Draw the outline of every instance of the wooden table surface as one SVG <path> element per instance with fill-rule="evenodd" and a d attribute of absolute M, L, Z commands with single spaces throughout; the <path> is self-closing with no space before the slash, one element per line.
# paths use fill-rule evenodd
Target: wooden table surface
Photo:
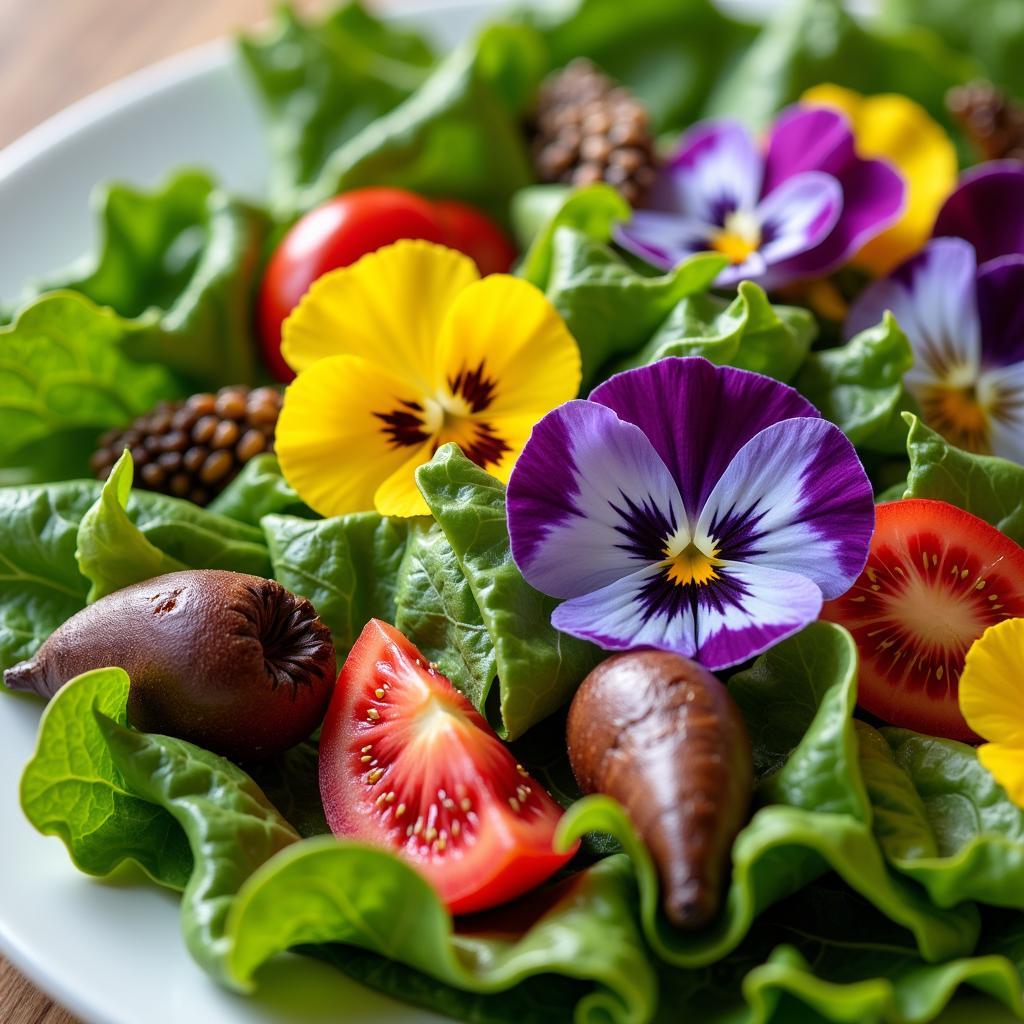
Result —
<path fill-rule="evenodd" d="M 243 26 L 251 26 L 265 19 L 272 8 L 272 0 L 0 0 L 0 148 L 6 145 L 44 119 L 92 91 L 150 63 Z M 75 1024 L 75 1019 L 23 979 L 10 964 L 0 959 L 0 1023 L 5 1024 Z M 318 0 L 299 0 L 297 6 L 308 10 L 323 6 Z"/>

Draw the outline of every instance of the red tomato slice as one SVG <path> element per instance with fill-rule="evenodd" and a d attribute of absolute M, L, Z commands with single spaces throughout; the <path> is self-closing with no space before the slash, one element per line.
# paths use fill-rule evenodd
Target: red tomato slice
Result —
<path fill-rule="evenodd" d="M 366 626 L 344 663 L 322 731 L 320 745 L 320 790 L 331 831 L 391 849 L 419 869 L 434 886 L 453 913 L 469 913 L 499 905 L 537 886 L 571 858 L 577 848 L 558 854 L 551 845 L 562 810 L 523 769 L 476 710 L 396 628 L 374 618 Z"/>
<path fill-rule="evenodd" d="M 958 708 L 958 686 L 967 651 L 987 627 L 1005 619 L 1024 616 L 1024 550 L 993 526 L 948 503 L 921 498 L 878 505 L 875 531 L 866 568 L 847 595 L 826 604 L 821 616 L 846 626 L 856 640 L 860 654 L 859 703 L 866 710 L 892 724 L 952 739 L 977 740 Z"/>

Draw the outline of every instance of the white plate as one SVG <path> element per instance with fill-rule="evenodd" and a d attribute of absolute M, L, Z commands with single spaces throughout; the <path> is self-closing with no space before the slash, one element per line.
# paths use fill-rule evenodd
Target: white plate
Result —
<path fill-rule="evenodd" d="M 40 710 L 37 701 L 4 693 L 0 697 L 0 951 L 36 983 L 89 1024 L 320 1024 L 342 1020 L 383 1024 L 435 1024 L 441 1019 L 368 991 L 327 966 L 301 957 L 286 957 L 262 971 L 254 998 L 236 997 L 214 985 L 191 960 L 182 942 L 175 897 L 142 882 L 101 883 L 77 873 L 58 838 L 42 838 L 24 820 L 17 799 L 19 777 L 32 752 Z M 218 42 L 142 71 L 72 106 L 0 153 L 0 297 L 17 297 L 27 279 L 53 270 L 85 251 L 95 234 L 88 198 L 95 184 L 113 179 L 151 185 L 182 163 L 205 165 L 234 190 L 260 196 L 267 162 L 258 112 L 228 43 Z M 444 48 L 452 46 L 486 15 L 488 3 L 435 0 L 399 14 L 400 20 L 425 30 Z"/>

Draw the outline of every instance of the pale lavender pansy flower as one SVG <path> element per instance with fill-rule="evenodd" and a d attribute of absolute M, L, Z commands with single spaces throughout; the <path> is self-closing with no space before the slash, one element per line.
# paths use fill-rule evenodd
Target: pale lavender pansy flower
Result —
<path fill-rule="evenodd" d="M 970 451 L 1001 456 L 1024 464 L 1024 164 L 1006 161 L 982 166 L 967 174 L 938 215 L 934 239 L 886 279 L 873 283 L 852 306 L 844 328 L 849 336 L 878 322 L 887 309 L 893 313 L 912 346 L 915 362 L 904 383 L 920 405 L 925 422 L 955 445 Z"/>
<path fill-rule="evenodd" d="M 768 288 L 825 275 L 848 261 L 864 244 L 896 220 L 904 207 L 905 185 L 902 176 L 886 162 L 858 158 L 848 120 L 835 110 L 794 106 L 780 113 L 762 148 L 741 124 L 729 120 L 701 122 L 683 136 L 676 152 L 663 166 L 645 209 L 636 211 L 630 220 L 616 229 L 615 240 L 624 248 L 660 269 L 668 270 L 696 252 L 719 251 L 731 260 L 715 283 L 727 287 L 749 278 Z"/>
<path fill-rule="evenodd" d="M 713 670 L 743 662 L 815 620 L 824 601 L 843 594 L 864 568 L 875 519 L 871 487 L 850 441 L 792 388 L 759 374 L 718 366 L 699 358 L 670 358 L 612 377 L 584 400 L 570 401 L 545 416 L 535 428 L 512 473 L 508 487 L 508 521 L 514 559 L 529 584 L 563 601 L 551 616 L 555 628 L 612 650 L 656 648 L 694 657 Z"/>

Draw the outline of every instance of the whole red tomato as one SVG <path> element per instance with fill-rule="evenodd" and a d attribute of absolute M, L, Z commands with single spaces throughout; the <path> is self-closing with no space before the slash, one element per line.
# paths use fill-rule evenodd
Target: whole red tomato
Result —
<path fill-rule="evenodd" d="M 276 379 L 287 382 L 295 376 L 281 355 L 281 328 L 284 320 L 316 279 L 333 269 L 355 263 L 361 256 L 401 239 L 422 239 L 456 248 L 473 258 L 482 274 L 508 271 L 517 253 L 501 230 L 491 220 L 471 206 L 451 200 L 433 202 L 408 191 L 386 187 L 371 187 L 352 191 L 334 198 L 306 213 L 286 234 L 269 260 L 259 296 L 259 323 L 265 364 Z"/>

